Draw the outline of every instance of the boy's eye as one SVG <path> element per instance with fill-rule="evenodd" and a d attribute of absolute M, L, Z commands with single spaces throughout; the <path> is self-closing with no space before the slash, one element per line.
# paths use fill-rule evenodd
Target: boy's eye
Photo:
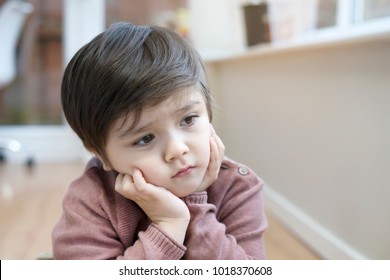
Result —
<path fill-rule="evenodd" d="M 199 116 L 194 115 L 190 115 L 192 116 L 189 116 L 185 118 L 184 117 L 183 124 L 183 125 L 187 126 L 192 125 L 195 121 L 195 119 Z"/>
<path fill-rule="evenodd" d="M 146 145 L 150 143 L 150 142 L 154 140 L 155 136 L 151 134 L 149 134 L 145 136 L 133 143 L 135 144 L 132 144 L 136 146 L 139 145 Z"/>

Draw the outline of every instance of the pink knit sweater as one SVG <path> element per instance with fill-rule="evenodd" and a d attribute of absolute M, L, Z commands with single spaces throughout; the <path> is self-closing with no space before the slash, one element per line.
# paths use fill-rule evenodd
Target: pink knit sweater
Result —
<path fill-rule="evenodd" d="M 63 214 L 53 231 L 52 237 L 54 259 L 61 259 L 178 259 L 265 259 L 265 252 L 262 233 L 267 228 L 267 223 L 263 208 L 263 182 L 248 168 L 227 159 L 223 161 L 218 180 L 209 187 L 207 191 L 195 193 L 183 199 L 190 211 L 191 218 L 187 231 L 184 245 L 178 244 L 157 227 L 153 225 L 143 211 L 132 201 L 125 198 L 114 190 L 114 184 L 116 173 L 104 171 L 99 160 L 93 158 L 88 164 L 83 175 L 71 184 L 63 202 Z"/>

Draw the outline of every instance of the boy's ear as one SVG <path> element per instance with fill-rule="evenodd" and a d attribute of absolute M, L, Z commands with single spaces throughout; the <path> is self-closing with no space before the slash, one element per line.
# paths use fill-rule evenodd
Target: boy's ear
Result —
<path fill-rule="evenodd" d="M 106 171 L 111 171 L 112 169 L 109 164 L 106 163 L 103 159 L 96 151 L 92 149 L 88 149 L 89 151 L 90 152 L 100 160 L 102 164 L 103 169 Z"/>
<path fill-rule="evenodd" d="M 103 169 L 106 171 L 111 171 L 112 169 L 100 156 L 96 155 L 99 160 L 101 161 Z"/>

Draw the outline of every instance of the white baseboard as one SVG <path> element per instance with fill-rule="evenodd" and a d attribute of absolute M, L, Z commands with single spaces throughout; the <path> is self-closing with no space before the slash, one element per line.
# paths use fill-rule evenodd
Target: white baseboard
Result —
<path fill-rule="evenodd" d="M 265 189 L 265 203 L 267 211 L 280 221 L 290 230 L 302 240 L 318 254 L 324 259 L 335 260 L 351 259 L 354 260 L 368 259 L 366 257 L 319 223 L 284 197 L 279 193 L 267 185 Z"/>
<path fill-rule="evenodd" d="M 18 141 L 20 144 L 20 150 L 16 152 L 13 152 L 6 149 L 2 151 L 6 157 L 8 162 L 13 163 L 24 163 L 29 157 L 37 163 L 67 162 L 81 160 L 85 150 L 82 145 L 81 142 L 70 129 L 70 128 L 64 125 L 53 126 L 25 125 L 20 126 L 2 126 L 0 129 L 0 139 L 12 139 Z"/>

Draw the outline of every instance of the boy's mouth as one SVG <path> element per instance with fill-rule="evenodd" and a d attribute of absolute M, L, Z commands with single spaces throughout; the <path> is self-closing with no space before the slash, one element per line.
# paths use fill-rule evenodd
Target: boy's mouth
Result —
<path fill-rule="evenodd" d="M 194 168 L 194 166 L 187 166 L 187 167 L 180 169 L 172 178 L 182 177 L 187 175 L 191 173 Z"/>

